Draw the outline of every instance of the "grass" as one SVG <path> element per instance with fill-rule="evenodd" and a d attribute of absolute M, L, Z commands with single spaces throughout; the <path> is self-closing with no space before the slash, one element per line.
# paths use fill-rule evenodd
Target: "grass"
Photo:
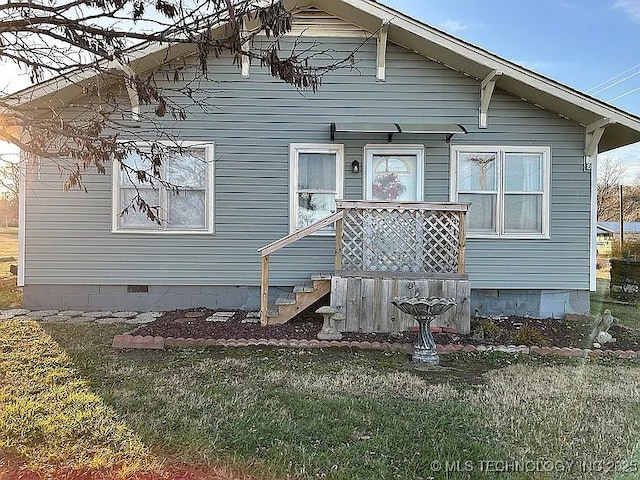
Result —
<path fill-rule="evenodd" d="M 10 276 L 9 265 L 17 263 L 18 241 L 18 231 L 17 227 L 0 227 L 0 278 L 6 277 Z"/>
<path fill-rule="evenodd" d="M 87 381 L 77 372 L 68 354 L 33 322 L 0 321 L 0 343 L 2 351 L 0 375 L 2 382 L 0 393 L 0 431 L 4 433 L 0 441 L 0 450 L 10 452 L 13 456 L 26 459 L 28 467 L 36 471 L 63 469 L 78 472 L 92 470 L 110 472 L 117 476 L 126 475 L 130 471 L 158 470 L 160 464 L 155 462 L 137 435 L 120 420 L 114 410 L 90 388 Z"/>
<path fill-rule="evenodd" d="M 616 462 L 618 467 L 640 453 L 640 370 L 635 362 L 612 360 L 538 360 L 501 355 L 460 355 L 448 357 L 444 366 L 432 374 L 412 372 L 405 355 L 362 352 L 276 349 L 186 349 L 161 352 L 115 352 L 108 346 L 113 335 L 127 326 L 73 325 L 0 322 L 0 413 L 0 452 L 36 472 L 95 471 L 114 476 L 137 478 L 144 472 L 170 477 L 173 464 L 210 475 L 202 478 L 400 479 L 453 478 L 579 478 L 584 467 Z M 536 471 L 504 473 L 505 461 L 556 462 L 552 471 L 544 472 L 545 464 L 528 464 Z M 611 478 L 609 473 L 594 471 L 588 478 Z"/>
<path fill-rule="evenodd" d="M 0 308 L 13 308 L 20 307 L 22 303 L 22 289 L 16 286 L 16 276 L 10 273 L 10 265 L 17 265 L 18 249 L 18 231 L 17 227 L 0 227 Z"/>
<path fill-rule="evenodd" d="M 640 369 L 637 361 L 533 358 L 495 354 L 461 354 L 446 356 L 443 367 L 423 374 L 410 370 L 406 355 L 364 352 L 273 349 L 186 349 L 163 352 L 114 352 L 109 345 L 114 334 L 126 331 L 127 325 L 40 325 L 34 322 L 0 321 L 0 480 L 12 478 L 127 479 L 183 478 L 187 479 L 286 478 L 314 479 L 551 478 L 638 478 L 640 461 Z M 598 290 L 592 297 L 592 313 L 608 308 L 627 326 L 640 328 L 639 308 L 608 301 L 606 280 L 598 280 Z M 20 296 L 14 278 L 0 279 L 0 307 L 19 306 Z M 17 244 L 14 231 L 0 230 L 0 256 L 13 256 Z"/>
<path fill-rule="evenodd" d="M 621 325 L 635 329 L 640 329 L 640 308 L 636 305 L 631 305 L 611 300 L 609 297 L 609 282 L 608 278 L 597 278 L 596 292 L 592 293 L 591 298 L 591 313 L 595 315 L 600 314 L 606 309 L 610 309 L 613 315 L 619 319 Z"/>

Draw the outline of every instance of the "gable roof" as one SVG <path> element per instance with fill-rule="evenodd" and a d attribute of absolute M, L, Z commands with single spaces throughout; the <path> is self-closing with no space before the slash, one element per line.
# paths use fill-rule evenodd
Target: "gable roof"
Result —
<path fill-rule="evenodd" d="M 374 0 L 303 0 L 306 6 L 314 6 L 370 32 L 375 32 L 384 24 L 388 25 L 388 40 L 444 65 L 481 81 L 493 72 L 500 72 L 495 78 L 497 87 L 519 98 L 586 126 L 599 122 L 608 125 L 599 143 L 599 153 L 640 141 L 640 117 L 611 105 L 512 62 L 415 19 Z M 191 47 L 185 44 L 168 46 L 148 43 L 132 48 L 130 66 L 137 72 L 147 71 L 171 58 L 175 58 L 190 53 Z M 78 72 L 74 74 L 49 80 L 12 95 L 15 98 L 27 98 L 29 102 L 35 99 L 63 95 L 63 89 L 77 90 L 76 83 L 88 80 L 93 76 L 90 72 Z M 300 0 L 282 0 L 288 10 L 300 6 Z"/>

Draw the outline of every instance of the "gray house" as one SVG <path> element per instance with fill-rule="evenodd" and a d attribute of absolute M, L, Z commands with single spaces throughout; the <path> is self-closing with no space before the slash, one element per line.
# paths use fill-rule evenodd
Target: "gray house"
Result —
<path fill-rule="evenodd" d="M 244 63 L 241 70 L 228 58 L 210 59 L 208 79 L 200 81 L 216 108 L 207 113 L 190 106 L 186 120 L 162 125 L 189 148 L 166 168 L 167 178 L 183 184 L 186 193 L 176 198 L 161 188 L 147 192 L 165 212 L 160 226 L 135 213 L 119 214 L 131 193 L 132 182 L 115 167 L 104 175 L 86 174 L 89 192 L 62 191 L 59 171 L 47 162 L 29 164 L 21 205 L 19 283 L 24 286 L 24 306 L 30 308 L 160 310 L 195 307 L 257 309 L 297 285 L 296 294 L 280 302 L 283 309 L 298 310 L 330 291 L 329 275 L 344 270 L 345 250 L 362 250 L 367 242 L 382 251 L 394 250 L 379 235 L 380 220 L 362 219 L 360 240 L 336 244 L 336 235 L 346 235 L 346 211 L 395 209 L 396 224 L 387 230 L 411 232 L 406 248 L 425 258 L 436 258 L 471 287 L 467 308 L 483 314 L 524 314 L 543 317 L 589 311 L 589 291 L 595 288 L 596 225 L 595 212 L 596 154 L 640 140 L 640 118 L 499 57 L 371 0 L 305 0 L 305 7 L 296 2 L 293 30 L 283 42 L 302 38 L 337 57 L 353 55 L 354 69 L 343 69 L 327 74 L 318 93 L 302 92 L 275 80 L 258 66 Z M 173 56 L 182 63 L 185 83 L 198 68 L 197 58 L 183 50 L 143 48 L 131 68 L 148 69 L 159 57 Z M 29 89 L 30 102 L 60 104 L 74 86 L 56 79 Z M 452 212 L 461 223 L 442 224 L 435 246 L 421 231 L 442 212 Z M 360 251 L 363 271 L 407 273 L 402 265 L 397 269 L 367 263 L 368 253 Z M 355 294 L 363 304 L 380 293 L 363 284 Z M 403 218 L 404 211 L 425 212 L 419 221 Z M 454 256 L 439 256 L 450 237 Z M 155 74 L 158 85 L 168 81 L 161 68 Z M 161 141 L 150 133 L 144 142 Z M 132 108 L 125 93 L 122 107 Z M 348 297 L 334 287 L 332 295 Z"/>

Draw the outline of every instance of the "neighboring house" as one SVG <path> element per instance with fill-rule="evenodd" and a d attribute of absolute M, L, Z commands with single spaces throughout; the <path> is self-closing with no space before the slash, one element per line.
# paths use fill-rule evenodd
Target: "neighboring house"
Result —
<path fill-rule="evenodd" d="M 601 221 L 597 223 L 598 229 L 598 234 L 601 230 L 605 233 L 607 233 L 612 236 L 618 236 L 620 233 L 620 222 L 614 221 Z M 632 237 L 636 237 L 640 235 L 640 222 L 624 222 L 624 234 L 626 238 L 628 235 Z"/>
<path fill-rule="evenodd" d="M 602 221 L 597 224 L 596 239 L 597 237 L 597 255 L 609 257 L 612 252 L 612 244 L 614 236 L 614 230 L 604 225 Z"/>
<path fill-rule="evenodd" d="M 119 215 L 132 185 L 116 171 L 85 175 L 89 192 L 62 191 L 59 172 L 46 162 L 30 167 L 22 205 L 19 283 L 24 286 L 24 307 L 43 308 L 161 310 L 194 307 L 258 309 L 260 302 L 261 269 L 260 248 L 334 211 L 334 199 L 445 202 L 470 202 L 466 241 L 466 268 L 471 288 L 471 309 L 483 314 L 525 314 L 542 317 L 589 311 L 589 290 L 595 287 L 596 226 L 595 215 L 596 155 L 602 152 L 640 140 L 640 118 L 552 80 L 371 0 L 311 0 L 297 12 L 291 42 L 300 34 L 337 58 L 348 55 L 375 32 L 354 55 L 355 68 L 328 73 L 317 93 L 301 92 L 276 80 L 255 64 L 242 73 L 229 58 L 210 59 L 208 88 L 216 106 L 208 114 L 188 106 L 187 120 L 165 124 L 192 149 L 168 169 L 189 188 L 177 199 L 165 191 L 150 191 L 168 213 L 160 228 L 138 214 Z M 270 294 L 308 280 L 310 273 L 334 271 L 334 240 L 329 229 L 275 253 L 270 265 Z M 68 87 L 50 80 L 45 88 L 32 88 L 33 103 L 57 102 Z M 199 68 L 197 58 L 184 54 L 184 75 Z M 159 86 L 167 83 L 164 72 L 155 75 Z"/>
<path fill-rule="evenodd" d="M 598 222 L 598 232 L 597 236 L 598 246 L 598 255 L 611 255 L 614 242 L 619 242 L 620 236 L 620 222 L 610 221 Z M 624 242 L 637 242 L 640 238 L 640 222 L 624 222 Z"/>

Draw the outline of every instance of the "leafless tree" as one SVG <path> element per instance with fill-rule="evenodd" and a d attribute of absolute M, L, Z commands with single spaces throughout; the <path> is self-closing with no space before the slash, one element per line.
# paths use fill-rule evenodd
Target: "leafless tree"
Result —
<path fill-rule="evenodd" d="M 604 157 L 598 160 L 597 210 L 597 218 L 601 221 L 617 221 L 619 217 L 620 206 L 619 199 L 619 186 L 623 183 L 623 192 L 624 196 L 623 209 L 625 221 L 640 221 L 640 183 L 637 178 L 633 183 L 628 182 L 627 168 L 620 159 L 609 157 Z"/>
<path fill-rule="evenodd" d="M 160 125 L 164 116 L 183 121 L 187 115 L 186 104 L 208 109 L 198 93 L 201 80 L 207 78 L 209 59 L 225 56 L 240 67 L 243 57 L 266 68 L 272 76 L 299 89 L 317 90 L 326 72 L 352 65 L 352 57 L 316 62 L 321 48 L 305 46 L 296 41 L 291 49 L 281 50 L 279 39 L 291 30 L 292 14 L 277 0 L 154 0 L 12 0 L 0 4 L 0 61 L 17 63 L 36 83 L 56 76 L 56 85 L 74 84 L 77 88 L 72 97 L 55 103 L 40 103 L 23 92 L 0 98 L 0 139 L 14 143 L 27 155 L 54 162 L 66 177 L 65 188 L 84 188 L 83 175 L 89 168 L 105 174 L 105 166 L 115 158 L 126 173 L 140 181 L 176 189 L 161 178 L 161 166 L 168 153 L 160 146 L 150 151 L 139 149 L 135 131 L 131 128 L 131 111 L 119 102 L 123 91 L 134 92 L 142 108 L 141 119 L 149 125 Z M 197 56 L 198 72 L 187 79 L 182 76 L 180 64 L 168 56 L 158 68 L 174 82 L 172 87 L 159 87 L 153 74 L 138 74 L 130 65 L 142 49 L 149 45 L 181 49 Z M 133 151 L 149 160 L 152 167 L 149 171 L 135 170 L 122 162 Z M 146 203 L 138 193 L 127 208 L 142 211 L 152 220 L 158 221 L 157 209 Z M 257 35 L 265 35 L 269 40 L 258 48 L 249 48 Z M 171 140 L 171 133 L 164 131 L 165 140 Z M 126 139 L 118 132 L 130 132 Z"/>

